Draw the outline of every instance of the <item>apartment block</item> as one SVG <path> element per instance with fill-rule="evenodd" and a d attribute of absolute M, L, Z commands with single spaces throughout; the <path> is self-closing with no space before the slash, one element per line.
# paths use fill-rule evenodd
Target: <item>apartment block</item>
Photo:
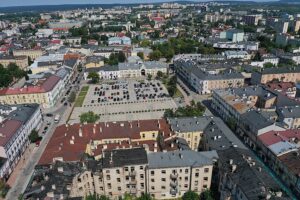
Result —
<path fill-rule="evenodd" d="M 11 63 L 17 64 L 16 65 L 20 67 L 18 68 L 25 69 L 28 67 L 28 57 L 26 56 L 0 56 L 0 64 L 4 66 L 5 67 L 6 67 Z"/>
<path fill-rule="evenodd" d="M 251 76 L 251 83 L 254 84 L 265 84 L 269 82 L 271 82 L 275 80 L 285 82 L 296 82 L 300 81 L 300 68 L 298 67 L 281 67 L 279 68 L 276 67 L 272 68 L 267 68 L 257 72 L 253 72 Z"/>
<path fill-rule="evenodd" d="M 30 143 L 28 137 L 30 135 L 31 131 L 36 129 L 38 130 L 41 125 L 42 121 L 42 116 L 39 104 L 8 105 L 0 104 L 0 131 L 1 135 L 0 144 L 0 157 L 1 161 L 0 170 L 0 177 L 5 179 L 9 177 L 12 172 L 20 159 L 22 155 Z"/>
<path fill-rule="evenodd" d="M 31 60 L 34 60 L 39 57 L 43 55 L 43 53 L 42 49 L 17 49 L 13 50 L 13 55 L 16 56 L 26 56 L 31 58 Z"/>
<path fill-rule="evenodd" d="M 105 195 L 112 199 L 118 199 L 127 193 L 134 196 L 138 196 L 147 193 L 156 199 L 168 199 L 176 197 L 181 197 L 186 191 L 191 190 L 200 193 L 210 188 L 212 176 L 213 163 L 217 161 L 218 157 L 216 151 L 201 152 L 197 152 L 189 150 L 182 151 L 147 153 L 144 148 L 133 148 L 131 149 L 117 149 L 105 152 L 99 161 L 91 160 L 70 163 L 56 162 L 50 166 L 38 166 L 33 181 L 29 184 L 29 188 L 25 193 L 25 197 L 38 198 L 57 198 L 61 197 L 70 198 L 79 198 L 91 194 Z M 74 170 L 78 173 L 68 173 L 70 177 L 62 183 L 54 181 L 54 177 L 59 180 L 64 179 L 65 173 L 64 165 L 67 166 L 74 165 Z M 46 178 L 37 180 L 42 176 Z"/>
<path fill-rule="evenodd" d="M 55 75 L 50 75 L 49 77 L 42 79 L 38 80 L 35 84 L 34 86 L 24 86 L 20 88 L 5 88 L 0 90 L 0 103 L 5 104 L 11 104 L 9 105 L 17 104 L 38 103 L 43 107 L 41 108 L 46 108 L 53 107 L 56 103 L 58 99 L 61 92 L 64 88 L 63 80 L 59 77 Z"/>

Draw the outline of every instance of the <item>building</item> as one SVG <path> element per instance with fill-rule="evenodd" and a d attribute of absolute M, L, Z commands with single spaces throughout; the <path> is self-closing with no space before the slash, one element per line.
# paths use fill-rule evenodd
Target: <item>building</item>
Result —
<path fill-rule="evenodd" d="M 209 14 L 205 14 L 204 19 L 204 21 L 214 23 L 214 22 L 218 22 L 220 21 L 225 22 L 232 19 L 232 17 L 233 16 L 224 14 L 216 13 L 207 13 Z"/>
<path fill-rule="evenodd" d="M 225 51 L 224 54 L 225 55 L 227 59 L 236 59 L 249 60 L 251 59 L 251 55 L 246 51 Z"/>
<path fill-rule="evenodd" d="M 231 147 L 231 148 L 223 150 L 217 151 L 219 156 L 218 169 L 218 176 L 220 196 L 220 200 L 233 199 L 246 199 L 250 200 L 265 199 L 284 199 L 286 198 L 282 190 L 282 188 L 274 179 L 261 163 L 256 159 L 254 154 L 250 151 L 248 149 L 244 149 Z"/>
<path fill-rule="evenodd" d="M 0 104 L 0 131 L 1 135 L 0 144 L 0 154 L 1 160 L 0 173 L 0 177 L 7 179 L 14 169 L 21 157 L 24 152 L 30 143 L 28 137 L 32 130 L 37 130 L 40 128 L 42 121 L 42 115 L 39 104 L 33 104 L 11 105 Z"/>
<path fill-rule="evenodd" d="M 0 103 L 3 104 L 7 104 L 11 105 L 18 104 L 37 103 L 41 105 L 43 109 L 44 108 L 49 108 L 55 106 L 56 103 L 61 94 L 62 90 L 64 89 L 64 85 L 62 79 L 56 75 L 52 75 L 48 77 L 43 79 L 38 80 L 35 84 L 36 85 L 28 86 L 24 86 L 20 88 L 5 88 L 0 90 Z"/>
<path fill-rule="evenodd" d="M 4 66 L 5 67 L 6 67 L 11 63 L 13 63 L 17 65 L 21 69 L 26 69 L 28 66 L 28 57 L 26 56 L 0 56 L 0 64 Z"/>
<path fill-rule="evenodd" d="M 84 22 L 79 20 L 74 21 L 72 20 L 68 20 L 62 19 L 59 21 L 50 21 L 48 24 L 49 28 L 52 29 L 59 29 L 57 28 L 64 29 L 69 29 L 73 27 L 82 27 L 84 24 Z"/>
<path fill-rule="evenodd" d="M 220 33 L 220 39 L 225 39 L 227 40 L 235 43 L 236 42 L 243 42 L 244 40 L 244 31 L 236 29 L 231 29 L 224 31 Z"/>
<path fill-rule="evenodd" d="M 282 122 L 284 122 L 288 129 L 296 129 L 300 128 L 300 108 L 297 104 L 296 106 L 282 107 L 278 109 L 277 110 L 278 116 L 278 120 Z"/>
<path fill-rule="evenodd" d="M 275 80 L 285 82 L 292 82 L 296 83 L 296 82 L 300 81 L 300 68 L 298 67 L 284 67 L 276 68 L 278 67 L 274 67 L 272 68 L 267 68 L 257 72 L 253 72 L 251 76 L 251 83 L 254 84 L 265 84 L 269 82 L 271 82 Z"/>
<path fill-rule="evenodd" d="M 125 36 L 121 37 L 110 37 L 108 40 L 108 45 L 112 45 L 110 46 L 117 45 L 121 45 L 130 46 L 131 44 L 131 39 L 128 37 Z"/>
<path fill-rule="evenodd" d="M 96 68 L 104 66 L 104 57 L 100 56 L 89 56 L 87 57 L 86 58 L 85 63 L 85 67 L 88 68 Z"/>
<path fill-rule="evenodd" d="M 176 197 L 181 197 L 187 190 L 192 190 L 198 193 L 210 188 L 213 164 L 218 158 L 218 156 L 215 151 L 203 152 L 198 152 L 187 150 L 182 151 L 166 152 L 147 153 L 144 148 L 133 148 L 129 149 L 125 148 L 123 149 L 117 149 L 105 152 L 99 161 L 91 160 L 86 160 L 82 162 L 57 162 L 48 166 L 38 166 L 33 181 L 29 185 L 29 189 L 25 192 L 25 196 L 30 196 L 34 198 L 56 197 L 73 198 L 78 198 L 83 197 L 89 194 L 105 195 L 112 199 L 118 199 L 127 193 L 136 196 L 147 193 L 156 199 L 168 199 Z M 64 177 L 69 170 L 68 179 Z M 73 174 L 71 171 L 78 172 Z M 56 180 L 62 180 L 57 183 Z"/>
<path fill-rule="evenodd" d="M 13 51 L 13 55 L 16 56 L 26 56 L 31 58 L 31 60 L 34 60 L 39 57 L 43 55 L 43 51 L 40 49 L 14 49 Z"/>
<path fill-rule="evenodd" d="M 296 84 L 293 82 L 269 82 L 271 83 L 267 83 L 266 85 L 270 90 L 279 92 L 284 95 L 290 98 L 295 98 L 296 96 L 297 91 Z"/>
<path fill-rule="evenodd" d="M 214 70 L 204 66 L 196 64 L 193 60 L 183 60 L 181 59 L 176 61 L 174 64 L 175 68 L 177 74 L 193 88 L 197 93 L 202 94 L 209 94 L 215 89 L 225 88 L 232 87 L 239 87 L 244 85 L 244 78 L 241 74 L 230 68 L 223 70 Z M 224 67 L 224 65 L 221 66 Z"/>
<path fill-rule="evenodd" d="M 242 17 L 243 22 L 248 25 L 258 25 L 259 20 L 263 19 L 262 18 L 262 15 L 246 15 Z"/>

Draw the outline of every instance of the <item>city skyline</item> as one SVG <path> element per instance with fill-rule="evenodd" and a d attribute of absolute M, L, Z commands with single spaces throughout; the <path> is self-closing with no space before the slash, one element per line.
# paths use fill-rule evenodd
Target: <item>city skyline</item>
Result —
<path fill-rule="evenodd" d="M 148 3 L 153 3 L 170 2 L 174 2 L 174 0 L 129 0 L 125 2 L 120 0 L 112 0 L 108 2 L 103 0 L 53 0 L 50 2 L 48 1 L 42 2 L 38 0 L 30 0 L 21 2 L 18 0 L 9 0 L 11 1 L 0 0 L 0 7 L 9 7 L 26 6 L 30 6 L 49 5 L 58 5 L 77 4 L 126 4 L 124 3 L 129 4 Z M 252 0 L 255 2 L 265 2 L 276 1 L 278 0 Z M 206 2 L 210 0 L 191 0 L 189 1 L 202 2 Z M 239 0 L 242 1 L 247 1 L 245 0 Z"/>

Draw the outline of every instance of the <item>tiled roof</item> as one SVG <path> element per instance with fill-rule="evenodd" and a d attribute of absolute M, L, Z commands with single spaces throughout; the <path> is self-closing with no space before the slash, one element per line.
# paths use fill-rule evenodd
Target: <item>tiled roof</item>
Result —
<path fill-rule="evenodd" d="M 46 79 L 41 85 L 36 86 L 32 86 L 20 88 L 7 88 L 0 90 L 0 95 L 9 95 L 24 94 L 43 93 L 51 91 L 56 85 L 59 81 L 60 79 L 58 76 L 52 75 Z"/>
<path fill-rule="evenodd" d="M 4 122 L 0 123 L 0 146 L 4 146 L 13 136 L 22 125 L 22 122 L 17 120 L 5 120 Z"/>
<path fill-rule="evenodd" d="M 166 137 L 170 135 L 170 130 L 169 126 L 164 119 L 158 120 L 147 120 L 127 122 L 114 122 L 91 124 L 86 124 L 82 125 L 78 124 L 70 125 L 62 125 L 57 127 L 53 135 L 46 148 L 45 152 L 38 163 L 45 164 L 52 163 L 54 158 L 62 157 L 64 161 L 75 161 L 80 160 L 86 149 L 86 145 L 90 143 L 90 141 L 96 140 L 109 139 L 128 139 L 126 138 L 135 139 L 140 139 L 140 132 L 149 131 L 161 131 Z M 75 143 L 71 145 L 71 139 Z"/>

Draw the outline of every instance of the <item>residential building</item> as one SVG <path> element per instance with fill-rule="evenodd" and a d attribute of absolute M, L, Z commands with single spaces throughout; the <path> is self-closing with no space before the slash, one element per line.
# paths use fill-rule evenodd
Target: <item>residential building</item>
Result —
<path fill-rule="evenodd" d="M 0 104 L 0 131 L 1 135 L 0 144 L 0 154 L 1 160 L 0 173 L 0 177 L 7 179 L 14 169 L 21 157 L 24 152 L 30 143 L 28 137 L 32 130 L 37 130 L 40 128 L 42 121 L 42 115 L 39 104 L 32 104 L 10 105 Z"/>
<path fill-rule="evenodd" d="M 43 53 L 42 49 L 14 49 L 13 51 L 13 55 L 16 56 L 25 56 L 30 57 L 32 61 L 39 57 L 43 55 Z"/>
<path fill-rule="evenodd" d="M 110 37 L 108 40 L 108 45 L 124 45 L 128 46 L 129 45 L 130 47 L 131 43 L 131 39 L 128 37 L 124 36 L 122 37 Z"/>
<path fill-rule="evenodd" d="M 26 56 L 0 56 L 0 64 L 4 66 L 5 67 L 6 67 L 11 63 L 17 64 L 16 65 L 20 67 L 18 68 L 25 69 L 28 67 L 28 57 Z"/>
<path fill-rule="evenodd" d="M 242 17 L 243 22 L 248 25 L 258 25 L 259 20 L 263 19 L 262 18 L 262 15 L 246 15 Z"/>
<path fill-rule="evenodd" d="M 87 57 L 86 58 L 85 63 L 85 67 L 88 68 L 95 68 L 104 66 L 104 57 L 100 56 L 89 56 Z"/>
<path fill-rule="evenodd" d="M 56 103 L 61 93 L 64 88 L 64 85 L 62 79 L 61 80 L 59 76 L 54 75 L 49 76 L 49 77 L 39 80 L 34 84 L 36 85 L 28 86 L 24 86 L 20 88 L 5 88 L 0 90 L 0 103 L 3 104 L 7 104 L 12 105 L 17 104 L 36 103 L 40 104 L 43 108 L 49 108 L 55 106 Z"/>
<path fill-rule="evenodd" d="M 300 68 L 298 67 L 284 67 L 276 68 L 278 67 L 274 67 L 272 68 L 267 68 L 257 72 L 253 72 L 251 76 L 251 83 L 254 84 L 265 84 L 269 82 L 271 82 L 275 80 L 285 82 L 292 82 L 296 83 L 296 82 L 300 81 Z"/>
<path fill-rule="evenodd" d="M 278 116 L 278 120 L 282 122 L 284 122 L 288 129 L 296 129 L 300 128 L 300 108 L 297 104 L 296 106 L 290 106 L 282 107 L 278 109 L 277 110 Z"/>
<path fill-rule="evenodd" d="M 44 198 L 48 197 L 53 198 L 59 197 L 70 198 L 81 198 L 89 194 L 105 195 L 112 199 L 118 199 L 126 194 L 137 196 L 147 193 L 156 199 L 168 199 L 176 197 L 180 197 L 187 191 L 192 190 L 198 193 L 210 188 L 212 176 L 212 170 L 214 162 L 219 158 L 215 151 L 201 152 L 197 152 L 189 150 L 169 152 L 161 152 L 147 153 L 144 148 L 124 148 L 104 152 L 103 156 L 99 161 L 91 160 L 87 160 L 75 162 L 56 162 L 48 166 L 38 166 L 33 181 L 29 183 L 29 189 L 25 193 L 25 197 L 29 195 L 34 198 Z M 68 179 L 63 178 L 69 170 Z M 65 179 L 63 183 L 55 181 Z M 45 178 L 37 179 L 41 176 Z"/>
<path fill-rule="evenodd" d="M 202 94 L 209 94 L 215 89 L 225 88 L 232 87 L 238 87 L 243 86 L 244 82 L 244 78 L 241 74 L 232 69 L 220 70 L 213 70 L 213 72 L 210 72 L 211 69 L 202 68 L 202 65 L 197 65 L 194 61 L 190 60 L 178 60 L 174 63 L 175 69 L 177 74 L 193 88 L 197 93 Z"/>
<path fill-rule="evenodd" d="M 236 42 L 243 42 L 244 40 L 244 31 L 236 29 L 231 29 L 224 31 L 220 33 L 220 39 L 225 39 L 227 40 L 235 43 Z"/>

